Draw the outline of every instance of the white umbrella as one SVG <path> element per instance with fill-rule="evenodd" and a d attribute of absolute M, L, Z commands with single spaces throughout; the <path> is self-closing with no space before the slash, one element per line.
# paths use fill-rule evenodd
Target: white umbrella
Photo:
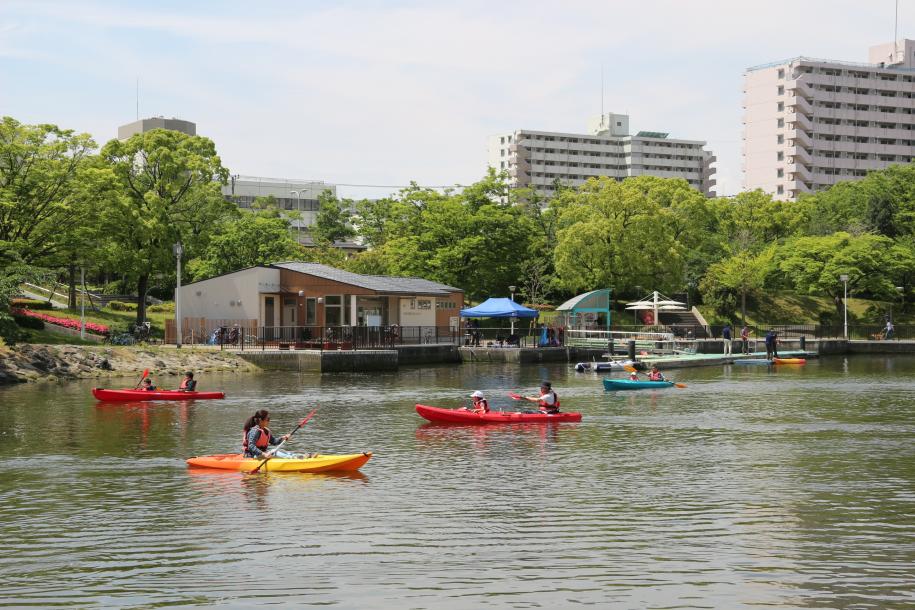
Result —
<path fill-rule="evenodd" d="M 634 303 L 625 308 L 628 310 L 653 310 L 655 306 L 651 303 Z"/>

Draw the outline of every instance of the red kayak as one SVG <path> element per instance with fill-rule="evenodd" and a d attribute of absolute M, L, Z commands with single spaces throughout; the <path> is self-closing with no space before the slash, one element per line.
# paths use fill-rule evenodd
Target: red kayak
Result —
<path fill-rule="evenodd" d="M 209 399 L 223 399 L 225 396 L 223 392 L 187 392 L 171 390 L 162 390 L 148 391 L 136 389 L 114 389 L 92 388 L 92 394 L 99 401 L 137 401 L 160 400 L 186 400 Z"/>
<path fill-rule="evenodd" d="M 582 418 L 581 413 L 573 412 L 562 412 L 554 414 L 513 412 L 500 412 L 494 411 L 484 414 L 479 414 L 464 410 L 456 410 L 440 408 L 417 404 L 415 407 L 418 414 L 429 421 L 436 423 L 478 424 L 516 423 L 580 422 Z"/>

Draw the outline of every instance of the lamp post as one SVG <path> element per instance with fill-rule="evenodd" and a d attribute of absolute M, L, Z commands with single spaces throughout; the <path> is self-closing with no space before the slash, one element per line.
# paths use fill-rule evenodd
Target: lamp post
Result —
<path fill-rule="evenodd" d="M 81 266 L 81 283 L 83 287 L 83 292 L 81 296 L 80 303 L 81 316 L 80 325 L 80 336 L 81 340 L 85 340 L 85 301 L 86 297 L 85 290 L 85 284 L 84 267 Z"/>
<path fill-rule="evenodd" d="M 511 315 L 510 322 L 510 333 L 513 337 L 514 333 L 514 322 L 515 312 L 513 311 Z M 509 288 L 511 295 L 511 301 L 514 302 L 514 295 L 517 287 L 512 284 Z"/>
<path fill-rule="evenodd" d="M 175 301 L 176 333 L 176 348 L 182 348 L 182 334 L 181 317 L 180 300 L 181 278 L 181 259 L 183 252 L 182 243 L 179 241 L 174 244 L 173 248 L 177 261 Z"/>
<path fill-rule="evenodd" d="M 847 274 L 841 274 L 839 278 L 843 283 L 844 287 L 843 310 L 843 327 L 844 329 L 843 334 L 845 339 L 848 339 L 847 309 L 847 284 L 849 277 Z"/>
<path fill-rule="evenodd" d="M 294 195 L 296 200 L 296 212 L 299 212 L 301 207 L 300 190 L 290 190 L 290 194 Z M 301 235 L 301 228 L 302 230 L 301 224 L 302 220 L 300 216 L 296 230 L 297 228 L 297 233 L 300 238 Z M 296 241 L 301 241 L 300 239 Z"/>

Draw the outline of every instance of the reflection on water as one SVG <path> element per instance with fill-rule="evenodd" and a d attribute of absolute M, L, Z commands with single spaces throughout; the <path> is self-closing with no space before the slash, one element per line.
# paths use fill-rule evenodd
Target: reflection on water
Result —
<path fill-rule="evenodd" d="M 228 391 L 225 401 L 97 403 L 88 392 L 92 382 L 1 389 L 0 528 L 6 552 L 0 562 L 0 606 L 152 608 L 165 606 L 286 607 L 333 604 L 348 608 L 566 607 L 579 604 L 627 607 L 713 607 L 911 608 L 915 603 L 915 401 L 911 394 L 915 359 L 835 359 L 798 367 L 729 367 L 674 371 L 689 388 L 639 392 L 603 392 L 600 376 L 557 365 L 523 368 L 500 364 L 431 367 L 377 375 L 302 375 L 278 372 L 255 376 L 208 376 L 201 383 Z M 296 452 L 346 453 L 371 450 L 376 454 L 359 474 L 258 474 L 188 469 L 185 457 L 240 450 L 242 421 L 257 409 L 270 408 L 275 433 L 286 433 L 315 405 L 321 409 L 290 442 Z M 532 392 L 543 377 L 552 380 L 567 409 L 584 413 L 582 423 L 443 426 L 425 423 L 412 409 L 416 402 L 454 408 L 466 403 L 469 391 L 482 388 L 497 406 L 513 407 L 508 391 Z"/>

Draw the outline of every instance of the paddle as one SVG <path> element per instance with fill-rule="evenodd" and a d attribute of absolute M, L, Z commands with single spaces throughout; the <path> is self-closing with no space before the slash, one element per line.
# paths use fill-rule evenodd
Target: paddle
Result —
<path fill-rule="evenodd" d="M 629 372 L 635 372 L 636 374 L 640 374 L 637 369 L 629 365 L 624 365 L 623 369 Z M 681 388 L 679 389 L 687 388 L 687 385 L 683 383 L 673 383 L 674 387 Z"/>
<path fill-rule="evenodd" d="M 511 393 L 508 393 L 508 396 L 514 400 L 522 400 L 524 397 L 518 394 L 509 392 Z"/>
<path fill-rule="evenodd" d="M 297 425 L 287 436 L 284 440 L 271 451 L 266 454 L 267 455 L 256 468 L 251 470 L 248 474 L 256 474 L 273 456 L 285 443 L 288 439 L 298 431 L 314 415 L 318 408 L 315 408 L 304 418 Z"/>
<path fill-rule="evenodd" d="M 144 379 L 148 377 L 149 373 L 149 369 L 144 369 L 144 370 L 140 379 L 136 384 L 134 389 L 137 389 Z"/>

